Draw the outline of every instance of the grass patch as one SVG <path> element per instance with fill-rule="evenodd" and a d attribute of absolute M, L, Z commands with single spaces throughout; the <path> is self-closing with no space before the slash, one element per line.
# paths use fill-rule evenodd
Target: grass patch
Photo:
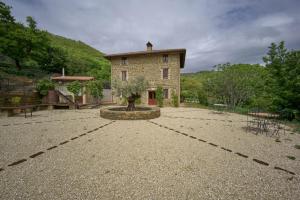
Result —
<path fill-rule="evenodd" d="M 293 156 L 285 156 L 288 158 L 292 160 L 293 160 L 297 159 Z"/>
<path fill-rule="evenodd" d="M 300 149 L 300 145 L 296 145 L 294 146 L 296 149 Z"/>

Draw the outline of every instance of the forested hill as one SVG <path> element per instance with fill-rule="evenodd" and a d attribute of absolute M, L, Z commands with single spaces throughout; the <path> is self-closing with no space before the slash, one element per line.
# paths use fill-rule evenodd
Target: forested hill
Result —
<path fill-rule="evenodd" d="M 103 53 L 86 44 L 82 42 L 56 35 L 46 32 L 46 34 L 49 39 L 52 46 L 57 47 L 63 51 L 66 59 L 62 67 L 56 66 L 56 72 L 61 72 L 61 68 L 65 66 L 65 70 L 68 75 L 92 75 L 104 80 L 110 80 L 110 65 L 108 61 L 103 57 Z M 51 75 L 52 73 L 45 70 L 41 70 L 31 62 L 22 64 L 25 65 L 21 70 L 17 70 L 13 61 L 7 57 L 1 55 L 0 68 L 0 74 L 6 74 L 11 76 L 15 75 L 28 76 L 32 78 L 38 79 L 47 76 Z"/>
<path fill-rule="evenodd" d="M 0 77 L 10 76 L 24 76 L 35 79 L 39 79 L 48 77 L 55 73 L 60 73 L 64 67 L 67 75 L 93 75 L 96 79 L 109 80 L 110 78 L 110 65 L 101 52 L 80 41 L 77 41 L 52 34 L 44 30 L 39 29 L 36 22 L 32 17 L 28 16 L 25 24 L 18 22 L 11 13 L 11 7 L 0 1 Z"/>
<path fill-rule="evenodd" d="M 103 53 L 84 43 L 83 42 L 70 39 L 60 36 L 49 33 L 48 35 L 50 39 L 52 45 L 60 48 L 64 50 L 67 54 L 67 73 L 70 75 L 92 75 L 92 74 L 100 76 L 99 71 L 103 71 L 102 78 L 109 79 L 110 68 L 109 63 L 103 56 Z"/>

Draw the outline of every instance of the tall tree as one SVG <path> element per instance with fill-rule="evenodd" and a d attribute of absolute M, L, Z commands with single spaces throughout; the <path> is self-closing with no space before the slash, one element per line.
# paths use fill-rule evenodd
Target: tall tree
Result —
<path fill-rule="evenodd" d="M 270 88 L 270 92 L 274 95 L 275 100 L 274 103 L 278 109 L 295 109 L 300 111 L 300 51 L 289 51 L 286 49 L 284 40 L 277 45 L 274 43 L 272 43 L 267 54 L 263 59 L 266 64 L 266 67 L 270 74 L 270 78 L 268 80 L 268 84 Z"/>
<path fill-rule="evenodd" d="M 32 18 L 34 17 L 28 16 L 27 15 L 26 19 L 28 26 L 31 30 L 36 31 L 37 29 L 37 25 L 36 27 L 37 24 L 35 20 Z"/>
<path fill-rule="evenodd" d="M 11 7 L 9 6 L 8 6 L 2 2 L 0 2 L 0 22 L 2 23 L 6 23 L 6 24 L 10 23 L 14 23 L 15 21 L 14 17 L 11 14 L 11 9 L 10 11 Z"/>
<path fill-rule="evenodd" d="M 1 2 L 0 5 L 0 53 L 9 57 L 15 61 L 15 65 L 19 70 L 22 69 L 22 63 L 27 60 L 32 59 L 39 63 L 44 57 L 47 52 L 46 51 L 50 44 L 45 32 L 37 29 L 35 20 L 31 16 L 27 17 L 28 28 L 23 25 L 23 24 L 15 22 L 14 18 L 11 14 L 10 7 Z"/>
<path fill-rule="evenodd" d="M 58 47 L 48 46 L 46 50 L 42 56 L 41 57 L 40 61 L 41 69 L 43 69 L 45 71 L 52 73 L 56 73 L 60 72 L 62 68 L 66 68 L 67 66 L 67 53 L 63 49 Z"/>

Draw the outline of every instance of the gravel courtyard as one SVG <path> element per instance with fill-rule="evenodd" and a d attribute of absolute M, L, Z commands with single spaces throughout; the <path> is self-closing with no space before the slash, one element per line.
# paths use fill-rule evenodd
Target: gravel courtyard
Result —
<path fill-rule="evenodd" d="M 288 131 L 280 136 L 280 142 L 275 142 L 276 138 L 263 135 L 255 135 L 244 130 L 246 123 L 246 117 L 238 114 L 218 114 L 210 110 L 191 108 L 163 108 L 161 117 L 153 120 L 123 121 L 113 121 L 100 118 L 98 109 L 72 110 L 59 110 L 34 112 L 32 118 L 25 118 L 21 116 L 0 119 L 0 199 L 132 199 L 300 199 L 300 150 L 293 147 L 300 143 L 300 134 L 292 134 Z M 286 156 L 294 156 L 295 160 L 290 159 Z"/>

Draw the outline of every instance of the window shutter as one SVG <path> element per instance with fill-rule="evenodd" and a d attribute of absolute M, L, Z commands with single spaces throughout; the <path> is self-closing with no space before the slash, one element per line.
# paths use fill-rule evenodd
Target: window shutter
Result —
<path fill-rule="evenodd" d="M 168 88 L 164 88 L 163 91 L 164 100 L 165 99 L 169 99 L 169 89 Z"/>
<path fill-rule="evenodd" d="M 164 68 L 162 69 L 163 73 L 163 79 L 169 79 L 170 77 L 169 73 L 170 75 L 169 70 L 169 68 Z"/>

